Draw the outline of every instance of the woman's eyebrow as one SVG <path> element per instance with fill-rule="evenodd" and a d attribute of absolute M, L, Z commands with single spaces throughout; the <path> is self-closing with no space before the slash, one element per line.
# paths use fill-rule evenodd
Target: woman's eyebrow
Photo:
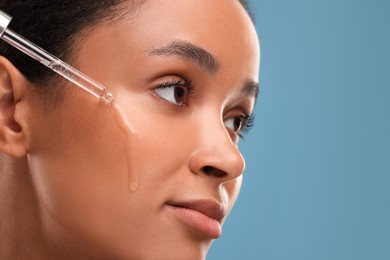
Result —
<path fill-rule="evenodd" d="M 203 69 L 213 74 L 217 72 L 219 67 L 219 64 L 214 56 L 204 49 L 191 43 L 180 40 L 176 40 L 167 45 L 153 49 L 149 51 L 149 55 L 166 56 L 177 56 L 191 61 L 196 63 Z"/>
<path fill-rule="evenodd" d="M 260 86 L 258 82 L 252 80 L 248 80 L 242 89 L 242 92 L 246 95 L 252 97 L 253 97 L 257 100 L 258 95 L 260 90 Z"/>

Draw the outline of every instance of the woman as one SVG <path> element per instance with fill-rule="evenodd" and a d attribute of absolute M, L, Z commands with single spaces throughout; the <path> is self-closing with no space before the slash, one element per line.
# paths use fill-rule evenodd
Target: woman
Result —
<path fill-rule="evenodd" d="M 93 1 L 10 1 L 1 1 L 0 9 L 14 17 L 9 27 L 62 59 L 105 86 L 115 95 L 114 106 L 108 105 L 86 93 L 5 43 L 1 42 L 0 82 L 0 259 L 204 259 L 212 241 L 221 235 L 221 226 L 232 207 L 239 192 L 245 163 L 237 147 L 240 134 L 249 127 L 258 89 L 259 50 L 256 32 L 248 14 L 238 0 Z"/>

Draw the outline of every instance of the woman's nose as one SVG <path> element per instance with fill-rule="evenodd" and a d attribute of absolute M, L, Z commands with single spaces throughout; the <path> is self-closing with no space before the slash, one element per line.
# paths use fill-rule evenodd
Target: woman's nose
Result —
<path fill-rule="evenodd" d="M 199 142 L 197 142 L 197 148 L 190 154 L 189 166 L 192 172 L 200 175 L 212 177 L 217 179 L 221 182 L 227 182 L 240 176 L 243 172 L 245 168 L 245 161 L 236 144 L 231 139 L 231 138 L 223 124 L 218 124 L 213 127 L 207 126 L 200 131 Z"/>

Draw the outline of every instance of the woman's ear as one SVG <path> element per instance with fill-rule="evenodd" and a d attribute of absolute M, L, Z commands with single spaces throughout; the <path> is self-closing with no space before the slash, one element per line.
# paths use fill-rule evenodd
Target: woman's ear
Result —
<path fill-rule="evenodd" d="M 23 113 L 20 113 L 16 116 L 18 108 L 18 103 L 20 102 L 28 84 L 26 79 L 14 65 L 5 58 L 0 55 L 0 152 L 16 158 L 25 156 L 27 152 L 26 132 L 23 126 L 24 119 L 23 117 Z"/>

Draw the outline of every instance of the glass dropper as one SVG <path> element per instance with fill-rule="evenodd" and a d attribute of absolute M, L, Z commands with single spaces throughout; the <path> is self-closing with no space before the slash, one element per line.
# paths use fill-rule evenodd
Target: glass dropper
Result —
<path fill-rule="evenodd" d="M 16 48 L 44 65 L 65 78 L 84 90 L 96 97 L 103 100 L 108 103 L 112 103 L 114 99 L 114 95 L 102 85 L 79 71 L 53 55 L 31 42 L 9 29 L 7 29 L 12 17 L 0 10 L 0 38 Z"/>

